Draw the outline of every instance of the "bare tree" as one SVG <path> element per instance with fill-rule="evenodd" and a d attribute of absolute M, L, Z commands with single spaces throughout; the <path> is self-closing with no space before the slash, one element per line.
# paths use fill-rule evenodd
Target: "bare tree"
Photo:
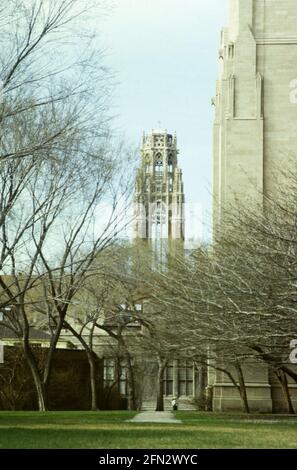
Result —
<path fill-rule="evenodd" d="M 138 320 L 140 313 L 135 304 L 140 300 L 135 283 L 129 276 L 128 263 L 132 248 L 125 244 L 114 245 L 96 258 L 90 274 L 85 283 L 77 294 L 71 307 L 68 322 L 64 321 L 64 325 L 79 342 L 86 352 L 89 360 L 90 368 L 90 379 L 92 394 L 92 410 L 98 407 L 95 384 L 96 380 L 96 371 L 94 365 L 94 360 L 97 355 L 108 357 L 114 356 L 114 360 L 118 365 L 117 369 L 123 373 L 116 374 L 118 378 L 112 386 L 118 385 L 122 374 L 126 373 L 128 404 L 128 409 L 137 409 L 137 398 L 133 355 L 135 351 L 130 342 L 130 337 L 134 341 L 135 326 L 139 326 Z"/>
<path fill-rule="evenodd" d="M 1 137 L 0 155 L 2 162 L 6 159 L 36 156 L 40 159 L 44 153 L 51 153 L 51 157 L 55 158 L 57 149 L 61 150 L 64 142 L 69 146 L 69 139 L 73 140 L 73 145 L 83 144 L 82 140 L 76 138 L 76 130 L 93 126 L 93 133 L 97 125 L 97 133 L 104 131 L 103 122 L 98 123 L 98 116 L 107 105 L 108 94 L 111 86 L 110 73 L 102 65 L 102 48 L 95 54 L 94 32 L 84 28 L 84 23 L 88 16 L 92 3 L 74 0 L 7 0 L 7 8 L 2 10 L 1 33 L 0 73 L 2 83 L 2 101 L 0 107 Z M 98 6 L 101 2 L 92 2 Z M 92 100 L 88 99 L 92 93 Z"/>
<path fill-rule="evenodd" d="M 10 275 L 0 277 L 2 291 L 2 305 L 13 307 L 5 325 L 11 327 L 22 340 L 27 360 L 30 366 L 38 392 L 40 409 L 46 409 L 46 391 L 50 378 L 53 360 L 53 354 L 58 342 L 71 301 L 91 271 L 92 264 L 99 254 L 111 244 L 122 226 L 127 224 L 125 213 L 119 213 L 118 198 L 128 197 L 113 188 L 114 173 L 123 182 L 118 166 L 113 166 L 109 159 L 107 166 L 102 165 L 93 171 L 92 177 L 86 178 L 82 186 L 82 179 L 72 181 L 64 166 L 57 174 L 57 167 L 53 168 L 52 180 L 48 170 L 45 178 L 41 179 L 40 172 L 26 190 L 30 206 L 29 211 L 31 223 L 20 239 L 16 240 L 17 231 L 11 229 L 8 223 L 2 226 L 6 233 L 11 232 L 11 238 L 3 239 L 6 252 L 6 270 Z M 33 308 L 41 310 L 43 304 L 48 317 L 51 334 L 51 342 L 41 377 L 30 343 L 30 317 Z M 100 209 L 99 204 L 106 201 L 108 194 L 112 197 L 109 216 L 99 228 L 94 225 Z M 76 189 L 73 193 L 74 182 L 76 181 Z M 23 267 L 21 275 L 19 268 Z M 59 241 L 55 242 L 58 236 Z"/>
<path fill-rule="evenodd" d="M 4 92 L 1 108 L 1 159 L 0 176 L 2 182 L 0 200 L 0 269 L 1 307 L 10 307 L 3 324 L 12 329 L 22 342 L 26 358 L 32 373 L 38 396 L 40 410 L 46 409 L 46 390 L 50 379 L 54 352 L 72 299 L 90 272 L 93 261 L 114 240 L 121 229 L 127 224 L 125 208 L 129 197 L 129 170 L 134 171 L 122 143 L 114 145 L 108 125 L 107 101 L 112 79 L 102 64 L 102 54 L 94 55 L 90 33 L 76 35 L 76 20 L 83 21 L 85 10 L 77 0 L 56 0 L 52 2 L 41 0 L 26 2 L 10 0 L 11 7 L 1 19 L 4 30 L 2 38 L 11 48 L 4 48 L 0 55 Z M 39 368 L 30 343 L 30 331 L 35 311 L 46 311 L 51 333 L 51 342 L 43 369 Z M 63 68 L 53 53 L 58 50 L 63 51 Z M 77 37 L 83 54 L 78 57 L 74 53 Z M 66 51 L 63 47 L 71 43 L 71 50 Z"/>
<path fill-rule="evenodd" d="M 214 351 L 214 360 L 218 366 L 221 357 L 224 361 L 223 369 L 239 392 L 245 411 L 249 410 L 243 367 L 245 361 L 264 362 L 275 372 L 282 387 L 289 412 L 294 411 L 288 385 L 288 376 L 296 382 L 296 372 L 293 366 L 288 363 L 290 340 L 296 337 L 296 199 L 296 173 L 293 166 L 292 173 L 286 175 L 287 186 L 284 193 L 277 198 L 267 195 L 264 199 L 264 206 L 252 210 L 242 207 L 225 212 L 225 221 L 220 234 L 211 248 L 200 248 L 193 252 L 191 256 L 175 259 L 171 270 L 160 272 L 159 283 L 163 289 L 158 296 L 164 307 L 164 312 L 170 325 L 178 332 L 177 340 L 195 354 L 203 357 L 208 350 Z M 237 375 L 234 381 L 230 375 L 230 370 L 236 366 Z"/>
<path fill-rule="evenodd" d="M 21 349 L 10 352 L 8 359 L 6 359 L 5 364 L 1 365 L 1 369 L 0 382 L 1 386 L 0 391 L 0 398 L 5 410 L 6 409 L 13 410 L 21 409 L 29 395 L 30 385 L 31 380 L 23 366 L 24 355 Z"/>

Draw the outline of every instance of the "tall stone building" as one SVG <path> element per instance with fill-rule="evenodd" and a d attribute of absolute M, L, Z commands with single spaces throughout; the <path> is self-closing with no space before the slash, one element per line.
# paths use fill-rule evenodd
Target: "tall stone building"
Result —
<path fill-rule="evenodd" d="M 297 112 L 297 71 L 296 67 L 297 53 L 297 0 L 230 0 L 230 27 L 222 29 L 219 55 L 220 73 L 214 101 L 216 112 L 214 128 L 214 164 L 213 183 L 214 205 L 214 230 L 216 231 L 223 217 L 224 208 L 231 204 L 237 203 L 259 204 L 263 193 L 275 193 L 281 184 L 279 173 L 276 178 L 277 169 L 285 167 L 287 161 L 296 156 L 297 136 L 296 130 Z"/>
<path fill-rule="evenodd" d="M 262 204 L 264 194 L 271 194 L 276 198 L 280 186 L 284 184 L 280 170 L 288 167 L 292 158 L 296 158 L 297 138 L 296 126 L 297 118 L 297 0 L 230 0 L 230 27 L 222 29 L 219 53 L 220 73 L 213 103 L 216 107 L 214 129 L 213 182 L 214 212 L 214 238 L 224 222 L 224 210 L 242 204 L 247 204 L 251 207 Z M 244 369 L 248 397 L 251 409 L 255 411 L 284 411 L 280 388 L 275 382 L 266 365 L 249 363 Z M 213 410 L 240 409 L 239 395 L 224 373 L 213 373 L 209 375 L 209 385 L 213 385 Z"/>
<path fill-rule="evenodd" d="M 184 222 L 183 215 L 184 193 L 182 177 L 182 172 L 178 165 L 178 152 L 176 135 L 171 135 L 165 130 L 153 130 L 149 135 L 143 135 L 141 154 L 141 165 L 138 171 L 136 180 L 135 199 L 137 217 L 135 223 L 135 237 L 150 240 L 158 243 L 162 240 L 184 240 Z"/>
<path fill-rule="evenodd" d="M 134 230 L 135 238 L 143 240 L 151 244 L 154 259 L 166 266 L 166 254 L 169 250 L 171 254 L 178 250 L 183 250 L 185 220 L 184 222 L 184 204 L 185 200 L 182 176 L 182 172 L 178 165 L 177 137 L 164 130 L 158 129 L 143 135 L 141 150 L 141 163 L 137 174 L 134 200 L 136 216 Z M 193 400 L 200 393 L 204 378 L 203 371 L 195 368 L 193 362 L 180 358 L 173 358 L 168 363 L 164 373 L 164 403 L 165 409 L 171 409 L 171 401 L 173 397 L 178 398 L 179 408 L 184 409 L 191 409 L 195 408 Z M 146 365 L 143 380 L 142 410 L 154 410 L 156 406 L 158 366 L 155 359 L 147 357 L 142 359 Z M 148 307 L 144 304 L 143 308 Z"/>

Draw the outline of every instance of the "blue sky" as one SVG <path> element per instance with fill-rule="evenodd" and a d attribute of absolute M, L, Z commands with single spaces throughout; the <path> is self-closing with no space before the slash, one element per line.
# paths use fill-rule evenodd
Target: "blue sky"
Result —
<path fill-rule="evenodd" d="M 118 84 L 115 95 L 116 126 L 132 144 L 138 144 L 143 132 L 160 126 L 172 132 L 176 131 L 180 150 L 180 165 L 183 170 L 186 196 L 187 202 L 198 205 L 209 213 L 211 200 L 212 156 L 212 127 L 214 110 L 211 106 L 211 99 L 215 93 L 215 84 L 218 74 L 218 54 L 220 29 L 228 24 L 228 0 L 114 0 L 115 7 L 104 20 L 100 28 L 104 42 L 109 48 L 106 63 L 116 70 Z"/>

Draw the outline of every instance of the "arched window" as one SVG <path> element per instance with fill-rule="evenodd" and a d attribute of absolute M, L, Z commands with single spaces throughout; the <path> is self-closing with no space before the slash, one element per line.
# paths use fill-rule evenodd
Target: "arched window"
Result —
<path fill-rule="evenodd" d="M 163 171 L 163 161 L 159 159 L 155 162 L 155 172 L 158 173 L 162 173 Z"/>
<path fill-rule="evenodd" d="M 173 165 L 172 160 L 169 160 L 168 163 L 168 172 L 170 172 L 170 174 L 173 170 Z"/>

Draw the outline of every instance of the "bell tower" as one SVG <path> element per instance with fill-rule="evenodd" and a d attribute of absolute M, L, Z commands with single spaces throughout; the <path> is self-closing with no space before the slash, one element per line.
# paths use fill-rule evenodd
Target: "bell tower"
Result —
<path fill-rule="evenodd" d="M 182 177 L 182 172 L 178 166 L 178 153 L 176 135 L 169 134 L 166 130 L 159 129 L 143 135 L 141 151 L 141 165 L 137 172 L 135 194 L 134 198 L 135 208 L 135 221 L 134 230 L 135 238 L 140 239 L 152 240 L 158 243 L 162 240 L 184 240 L 184 191 Z"/>

